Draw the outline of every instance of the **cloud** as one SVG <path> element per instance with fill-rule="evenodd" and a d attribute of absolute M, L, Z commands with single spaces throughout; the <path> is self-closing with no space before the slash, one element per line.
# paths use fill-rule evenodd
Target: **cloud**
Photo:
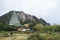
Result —
<path fill-rule="evenodd" d="M 38 18 L 42 17 L 43 18 L 48 22 L 52 24 L 55 23 L 56 23 L 60 24 L 60 22 L 58 22 L 60 19 L 59 20 L 60 15 L 59 17 L 60 13 L 60 10 L 59 12 L 60 8 L 60 0 L 0 0 L 0 15 L 2 15 L 7 12 L 11 10 L 17 10 L 21 11 L 21 10 L 25 12 L 26 13 L 37 16 Z M 50 21 L 50 19 L 51 19 L 51 20 Z"/>

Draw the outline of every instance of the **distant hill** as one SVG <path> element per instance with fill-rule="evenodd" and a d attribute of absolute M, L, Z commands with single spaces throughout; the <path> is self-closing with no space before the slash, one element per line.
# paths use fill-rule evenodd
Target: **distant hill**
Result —
<path fill-rule="evenodd" d="M 44 25 L 49 25 L 49 23 L 48 23 L 43 19 L 42 18 L 38 19 L 38 18 L 32 15 L 27 14 L 22 11 L 11 11 L 1 16 L 0 17 L 0 22 L 3 22 L 10 25 L 14 25 L 19 26 L 23 24 L 34 23 L 40 23 Z"/>

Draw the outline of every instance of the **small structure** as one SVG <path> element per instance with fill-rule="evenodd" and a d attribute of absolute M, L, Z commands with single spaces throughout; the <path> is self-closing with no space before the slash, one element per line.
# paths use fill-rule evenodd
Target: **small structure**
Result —
<path fill-rule="evenodd" d="M 20 27 L 20 28 L 17 29 L 17 31 L 27 31 L 25 29 Z"/>
<path fill-rule="evenodd" d="M 17 31 L 30 31 L 30 28 L 28 28 L 24 26 L 21 26 L 17 28 Z"/>

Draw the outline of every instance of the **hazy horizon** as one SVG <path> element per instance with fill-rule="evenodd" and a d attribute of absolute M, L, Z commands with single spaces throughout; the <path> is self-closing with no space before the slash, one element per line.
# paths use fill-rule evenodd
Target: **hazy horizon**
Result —
<path fill-rule="evenodd" d="M 8 12 L 12 10 L 21 11 L 23 11 L 28 14 L 33 15 L 39 18 L 41 17 L 46 21 L 51 24 L 60 24 L 60 17 L 59 19 L 60 15 L 60 0 L 0 0 L 0 16 L 3 15 Z"/>

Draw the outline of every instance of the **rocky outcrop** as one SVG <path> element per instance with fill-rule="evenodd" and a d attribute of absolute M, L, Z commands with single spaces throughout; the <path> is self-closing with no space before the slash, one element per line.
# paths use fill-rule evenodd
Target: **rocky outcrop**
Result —
<path fill-rule="evenodd" d="M 11 11 L 7 13 L 6 14 L 1 16 L 0 19 L 0 21 L 7 23 L 5 24 L 16 25 L 23 24 L 33 22 L 31 23 L 35 22 L 38 22 L 44 25 L 48 25 L 46 21 L 43 20 L 45 19 L 39 19 L 36 17 L 32 15 L 27 14 L 22 11 Z"/>

